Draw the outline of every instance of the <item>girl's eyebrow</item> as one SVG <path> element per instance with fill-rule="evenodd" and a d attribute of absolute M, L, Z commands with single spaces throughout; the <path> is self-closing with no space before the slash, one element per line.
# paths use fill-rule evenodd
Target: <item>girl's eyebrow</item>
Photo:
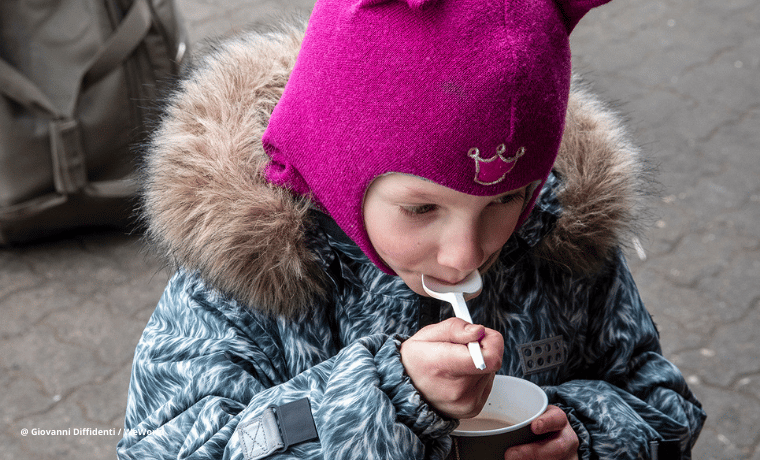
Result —
<path fill-rule="evenodd" d="M 408 200 L 416 200 L 428 202 L 434 202 L 441 198 L 437 195 L 426 191 L 415 185 L 403 185 L 396 189 L 393 194 L 395 199 Z M 525 190 L 524 188 L 514 189 L 494 196 L 494 200 L 513 195 L 524 194 Z"/>
<path fill-rule="evenodd" d="M 440 198 L 435 194 L 423 189 L 425 188 L 420 186 L 415 184 L 416 185 L 401 185 L 397 188 L 393 190 L 394 194 L 396 198 L 410 199 L 421 200 L 434 200 Z"/>
<path fill-rule="evenodd" d="M 433 195 L 418 189 L 412 188 L 404 187 L 404 190 L 399 192 L 399 198 L 421 200 L 426 200 L 431 201 L 437 198 Z"/>

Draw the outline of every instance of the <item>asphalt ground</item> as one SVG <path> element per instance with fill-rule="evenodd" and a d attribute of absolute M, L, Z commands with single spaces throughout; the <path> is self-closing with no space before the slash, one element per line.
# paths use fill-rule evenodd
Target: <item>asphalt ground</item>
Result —
<path fill-rule="evenodd" d="M 617 0 L 588 14 L 573 33 L 574 68 L 627 118 L 635 139 L 657 166 L 662 193 L 652 201 L 653 224 L 641 241 L 642 251 L 628 254 L 641 293 L 660 328 L 665 355 L 679 366 L 708 413 L 709 419 L 692 455 L 694 459 L 760 460 L 760 282 L 760 38 L 760 4 L 755 0 L 641 0 L 633 3 Z M 139 236 L 107 232 L 82 232 L 13 249 L 0 250 L 0 459 L 113 459 L 123 421 L 131 363 L 135 346 L 169 275 L 144 249 Z M 311 7 L 311 0 L 178 0 L 195 48 L 206 38 L 237 32 L 287 10 Z"/>

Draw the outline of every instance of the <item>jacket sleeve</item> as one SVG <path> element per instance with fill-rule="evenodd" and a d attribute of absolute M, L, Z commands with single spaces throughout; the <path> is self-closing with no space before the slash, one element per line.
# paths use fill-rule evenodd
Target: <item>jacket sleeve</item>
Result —
<path fill-rule="evenodd" d="M 344 348 L 334 355 L 295 375 L 288 375 L 293 363 L 287 362 L 277 320 L 258 318 L 236 308 L 222 308 L 224 300 L 197 286 L 188 275 L 178 274 L 171 280 L 136 349 L 129 392 L 124 436 L 117 446 L 119 459 L 171 458 L 176 459 L 328 458 L 332 459 L 377 458 L 412 459 L 443 459 L 450 446 L 449 432 L 456 426 L 456 421 L 444 420 L 423 401 L 403 369 L 398 350 L 399 338 L 379 335 L 364 338 Z M 251 441 L 241 430 L 261 420 L 266 410 L 305 398 L 308 400 L 318 439 L 302 442 L 263 457 L 244 453 L 246 440 Z M 235 321 L 233 311 L 257 320 L 244 322 Z M 304 349 L 299 355 L 308 355 L 311 351 Z"/>
<path fill-rule="evenodd" d="M 691 459 L 690 452 L 701 430 L 706 416 L 699 403 L 689 389 L 680 371 L 662 356 L 657 329 L 650 315 L 644 307 L 621 253 L 602 278 L 597 278 L 585 291 L 576 289 L 575 296 L 590 305 L 588 329 L 583 353 L 586 365 L 576 378 L 554 387 L 546 388 L 551 403 L 559 406 L 565 410 L 581 442 L 580 459 L 619 459 L 658 458 L 653 452 L 659 449 L 659 458 L 680 458 L 671 449 L 680 450 L 682 459 Z"/>

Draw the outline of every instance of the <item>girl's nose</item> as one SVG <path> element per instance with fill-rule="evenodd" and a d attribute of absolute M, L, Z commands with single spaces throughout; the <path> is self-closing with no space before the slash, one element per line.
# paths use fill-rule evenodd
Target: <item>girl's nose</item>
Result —
<path fill-rule="evenodd" d="M 437 261 L 439 265 L 456 270 L 463 275 L 468 274 L 479 267 L 485 262 L 486 252 L 483 245 L 483 239 L 479 234 L 478 225 L 469 224 L 455 226 L 452 231 L 444 233 L 439 246 Z"/>

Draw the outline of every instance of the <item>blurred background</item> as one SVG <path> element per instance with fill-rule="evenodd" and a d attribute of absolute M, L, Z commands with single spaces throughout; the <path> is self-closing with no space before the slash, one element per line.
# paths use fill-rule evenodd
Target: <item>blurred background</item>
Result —
<path fill-rule="evenodd" d="M 615 1 L 586 15 L 573 33 L 574 69 L 627 118 L 637 143 L 656 163 L 662 191 L 652 202 L 654 217 L 639 250 L 628 255 L 642 295 L 660 329 L 665 355 L 679 366 L 708 413 L 708 421 L 692 455 L 697 460 L 760 460 L 760 186 L 760 5 L 756 0 L 642 0 L 635 2 Z M 170 274 L 144 250 L 139 236 L 109 231 L 86 231 L 10 249 L 0 249 L 0 403 L 0 459 L 114 459 L 118 430 L 122 428 L 133 350 Z M 312 0 L 177 0 L 192 42 L 197 50 L 205 39 L 234 33 L 288 11 L 312 8 Z M 72 435 L 46 436 L 22 435 L 22 429 L 71 429 Z M 73 434 L 76 429 L 106 429 L 103 434 Z"/>

